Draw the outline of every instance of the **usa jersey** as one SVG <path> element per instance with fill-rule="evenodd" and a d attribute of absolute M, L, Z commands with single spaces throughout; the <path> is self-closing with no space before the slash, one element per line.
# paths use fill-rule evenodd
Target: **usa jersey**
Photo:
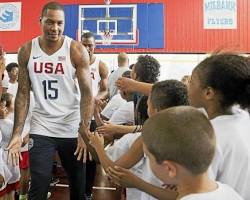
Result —
<path fill-rule="evenodd" d="M 35 101 L 36 102 L 32 112 L 31 127 L 30 134 L 35 134 L 48 136 L 52 137 L 69 138 L 77 137 L 78 127 L 80 119 L 80 94 L 76 76 L 76 71 L 71 62 L 70 55 L 70 46 L 72 39 L 66 36 L 65 35 L 64 41 L 60 49 L 51 55 L 47 55 L 40 47 L 38 37 L 32 40 L 31 52 L 28 64 L 28 70 L 32 88 L 34 93 Z"/>
<path fill-rule="evenodd" d="M 93 62 L 90 66 L 91 76 L 92 86 L 92 90 L 93 96 L 96 96 L 98 94 L 99 88 L 99 83 L 101 79 L 99 71 L 99 67 L 100 61 L 98 58 L 95 58 L 94 64 Z"/>

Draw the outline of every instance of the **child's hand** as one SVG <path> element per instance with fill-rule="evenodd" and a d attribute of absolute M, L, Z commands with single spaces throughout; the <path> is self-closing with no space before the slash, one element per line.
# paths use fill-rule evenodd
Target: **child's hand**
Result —
<path fill-rule="evenodd" d="M 114 168 L 108 167 L 107 170 L 108 177 L 116 184 L 123 187 L 130 188 L 136 188 L 137 183 L 139 178 L 127 169 L 125 169 L 121 167 L 115 166 Z"/>
<path fill-rule="evenodd" d="M 89 135 L 89 138 L 90 142 L 89 142 L 96 150 L 101 149 L 105 148 L 104 147 L 104 139 L 102 135 L 97 133 L 98 132 L 94 132 L 94 133 Z"/>
<path fill-rule="evenodd" d="M 96 129 L 98 132 L 99 133 L 104 135 L 107 134 L 112 134 L 116 133 L 117 130 L 116 125 L 108 121 L 104 121 L 104 125 L 101 126 Z"/>

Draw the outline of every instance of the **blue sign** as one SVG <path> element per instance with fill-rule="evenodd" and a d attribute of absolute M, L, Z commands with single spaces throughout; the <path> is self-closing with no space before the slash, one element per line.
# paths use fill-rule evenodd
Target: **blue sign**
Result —
<path fill-rule="evenodd" d="M 0 31 L 11 31 L 20 30 L 20 24 L 21 2 L 16 2 L 18 3 L 0 3 Z"/>

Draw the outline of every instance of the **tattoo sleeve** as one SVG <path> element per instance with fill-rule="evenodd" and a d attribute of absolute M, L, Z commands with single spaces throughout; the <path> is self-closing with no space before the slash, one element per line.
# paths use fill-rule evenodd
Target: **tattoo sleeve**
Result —
<path fill-rule="evenodd" d="M 18 83 L 18 89 L 16 97 L 15 104 L 14 122 L 13 135 L 20 134 L 22 133 L 23 128 L 28 111 L 29 107 L 30 99 L 30 81 L 27 66 L 28 60 L 26 50 L 27 47 L 23 47 L 19 50 L 18 57 L 19 68 Z"/>

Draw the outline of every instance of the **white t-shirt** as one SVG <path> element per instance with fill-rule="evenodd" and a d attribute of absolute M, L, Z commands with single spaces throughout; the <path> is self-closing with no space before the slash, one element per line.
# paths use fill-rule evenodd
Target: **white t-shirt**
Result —
<path fill-rule="evenodd" d="M 245 200 L 250 200 L 250 120 L 248 112 L 244 111 L 240 109 L 234 109 L 234 115 L 226 115 L 217 117 L 211 120 L 211 122 L 215 131 L 217 143 L 215 156 L 212 162 L 211 168 L 212 172 L 211 177 L 220 182 L 228 185 L 241 195 Z"/>
<path fill-rule="evenodd" d="M 80 93 L 77 80 L 75 67 L 72 64 L 70 54 L 70 48 L 72 39 L 64 35 L 64 41 L 60 49 L 51 55 L 47 55 L 40 47 L 39 41 L 39 37 L 32 40 L 31 52 L 27 68 L 28 68 L 31 84 L 35 98 L 35 104 L 32 115 L 30 134 L 34 134 L 60 138 L 76 138 L 78 134 L 78 130 L 80 118 Z"/>
<path fill-rule="evenodd" d="M 141 136 L 141 133 L 130 133 L 123 136 L 123 137 L 118 140 L 116 140 L 112 146 L 106 147 L 106 152 L 108 156 L 109 156 L 111 160 L 115 161 L 117 160 L 130 149 L 132 145 L 139 136 Z M 162 186 L 162 182 L 155 176 L 151 170 L 149 163 L 149 159 L 144 155 L 144 157 L 135 165 L 130 169 L 131 172 L 145 181 L 150 183 L 156 186 L 160 187 Z M 133 188 L 127 188 L 127 199 L 132 200 L 156 200 L 154 197 L 137 189 Z"/>
<path fill-rule="evenodd" d="M 17 182 L 20 178 L 20 171 L 19 166 L 14 166 L 10 163 L 11 164 L 7 164 L 8 155 L 8 151 L 1 151 L 1 157 L 6 166 L 3 166 L 2 172 L 4 175 L 4 179 L 5 177 L 9 184 Z M 6 148 L 8 145 L 12 135 L 13 126 L 13 122 L 11 120 L 7 119 L 0 119 L 0 128 L 2 135 L 2 140 L 0 144 L 1 148 L 0 149 Z M 10 176 L 9 177 L 9 172 L 12 175 Z"/>
<path fill-rule="evenodd" d="M 114 112 L 125 102 L 127 101 L 125 100 L 121 97 L 120 93 L 116 94 L 118 95 L 113 96 L 105 107 L 102 111 L 101 114 L 108 119 L 110 119 Z"/>
<path fill-rule="evenodd" d="M 3 154 L 3 150 L 0 146 L 0 174 L 4 179 L 4 184 L 3 184 L 1 188 L 0 186 L 0 191 L 1 191 L 5 188 L 7 184 L 10 180 L 12 176 L 11 172 L 8 168 L 7 164 L 4 160 Z"/>
<path fill-rule="evenodd" d="M 10 83 L 9 81 L 8 89 L 7 92 L 13 95 L 15 99 L 17 93 L 18 87 L 18 82 L 14 83 Z"/>
<path fill-rule="evenodd" d="M 8 145 L 12 136 L 12 132 L 14 124 L 12 120 L 8 119 L 0 119 L 0 128 L 2 135 L 2 139 L 1 144 L 0 142 L 1 147 L 6 148 Z"/>
<path fill-rule="evenodd" d="M 93 62 L 90 66 L 91 79 L 92 83 L 92 90 L 93 96 L 96 96 L 98 94 L 99 88 L 99 83 L 101 79 L 99 70 L 100 60 L 101 59 L 96 58 L 95 59 L 94 64 Z"/>
<path fill-rule="evenodd" d="M 118 160 L 118 159 L 130 149 L 135 140 L 142 134 L 138 132 L 139 133 L 130 133 L 125 135 L 119 139 L 115 141 L 113 145 L 111 146 L 107 146 L 106 148 L 106 152 L 110 159 L 114 161 Z M 126 196 L 128 200 L 137 200 L 141 198 L 141 191 L 135 188 L 126 188 Z M 142 176 L 142 170 L 144 162 L 142 158 L 137 164 L 130 169 L 131 172 L 137 176 L 140 177 Z"/>
<path fill-rule="evenodd" d="M 149 183 L 158 187 L 162 187 L 163 183 L 162 181 L 155 176 L 150 167 L 150 163 L 149 159 L 145 154 L 144 156 L 144 161 L 142 170 L 143 172 L 141 178 L 145 181 Z M 156 198 L 144 192 L 141 192 L 141 200 L 157 200 Z"/>
<path fill-rule="evenodd" d="M 108 79 L 108 85 L 109 93 L 109 97 L 111 98 L 118 93 L 118 89 L 116 85 L 115 86 L 115 82 L 119 79 L 117 78 L 120 78 L 124 72 L 129 70 L 130 69 L 126 66 L 122 67 L 118 67 L 118 69 L 117 69 L 113 72 L 111 73 Z"/>
<path fill-rule="evenodd" d="M 224 184 L 217 182 L 218 186 L 218 187 L 215 191 L 204 193 L 191 194 L 183 197 L 179 200 L 243 200 L 243 198 L 238 195 L 235 191 L 228 186 Z"/>
<path fill-rule="evenodd" d="M 8 88 L 9 86 L 9 78 L 7 70 L 5 70 L 4 73 L 4 77 L 2 81 L 2 87 L 4 88 Z M 1 78 L 2 78 L 2 77 L 1 76 Z"/>
<path fill-rule="evenodd" d="M 134 102 L 132 101 L 128 102 L 126 101 L 115 111 L 109 121 L 115 124 L 134 124 Z"/>

